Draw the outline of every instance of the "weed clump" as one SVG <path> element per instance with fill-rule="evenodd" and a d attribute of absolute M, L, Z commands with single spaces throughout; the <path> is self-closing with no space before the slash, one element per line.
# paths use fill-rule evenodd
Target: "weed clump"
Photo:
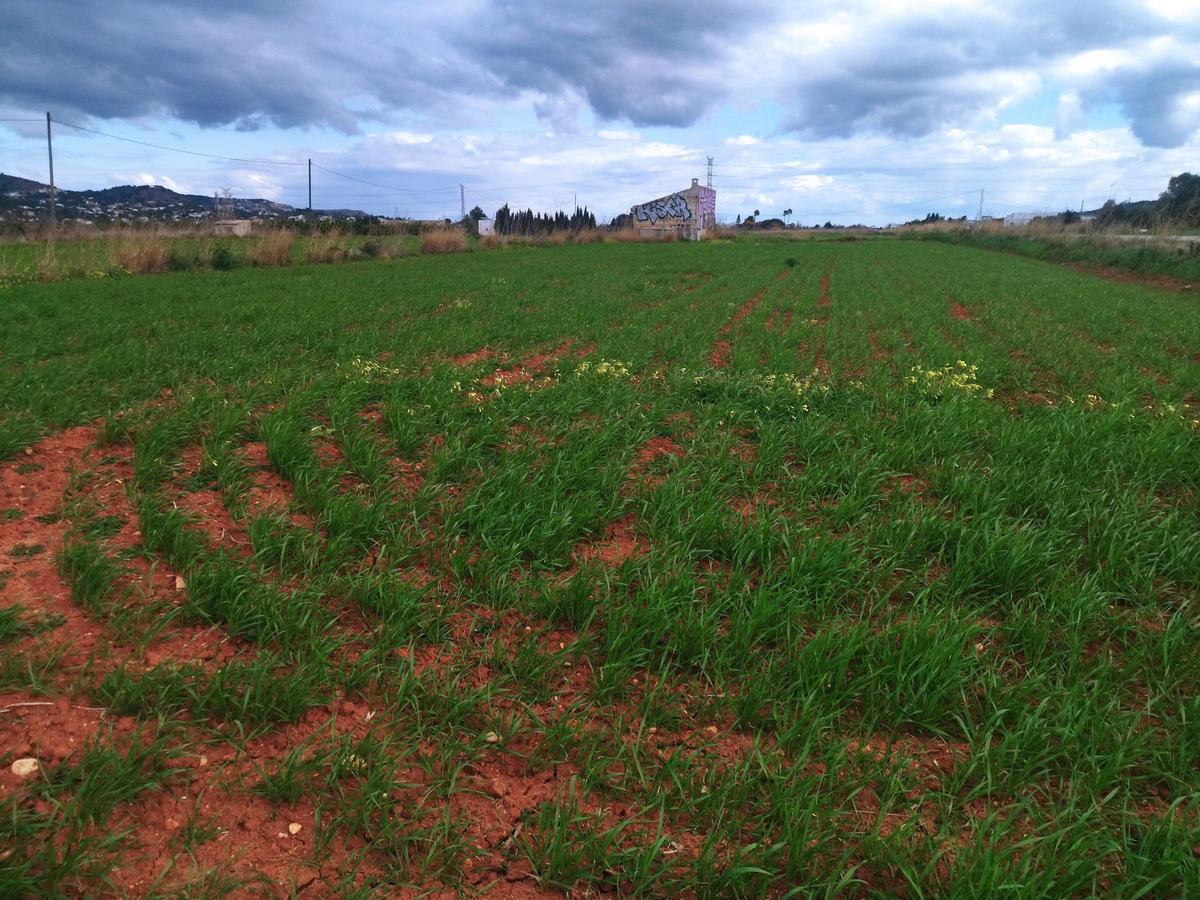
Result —
<path fill-rule="evenodd" d="M 335 230 L 315 237 L 309 242 L 306 251 L 306 256 L 309 262 L 316 263 L 333 263 L 347 260 L 348 252 L 345 246 L 340 242 L 340 232 Z"/>
<path fill-rule="evenodd" d="M 167 271 L 171 256 L 171 252 L 166 241 L 155 235 L 148 235 L 123 236 L 114 246 L 113 261 L 116 266 L 135 274 L 153 274 Z"/>
<path fill-rule="evenodd" d="M 229 271 L 235 269 L 238 263 L 236 256 L 231 247 L 227 244 L 215 244 L 210 251 L 210 265 L 212 269 L 219 271 Z"/>
<path fill-rule="evenodd" d="M 276 230 L 254 241 L 250 246 L 247 253 L 247 258 L 250 264 L 256 266 L 288 266 L 291 262 L 293 245 L 296 238 L 292 232 L 284 230 Z"/>
<path fill-rule="evenodd" d="M 421 250 L 423 254 L 439 254 L 465 252 L 468 248 L 467 236 L 464 231 L 457 228 L 436 228 L 423 233 L 421 237 Z"/>
<path fill-rule="evenodd" d="M 170 251 L 167 262 L 167 270 L 175 272 L 191 271 L 199 267 L 201 262 L 198 247 L 194 244 L 187 247 L 180 246 L 176 244 Z"/>

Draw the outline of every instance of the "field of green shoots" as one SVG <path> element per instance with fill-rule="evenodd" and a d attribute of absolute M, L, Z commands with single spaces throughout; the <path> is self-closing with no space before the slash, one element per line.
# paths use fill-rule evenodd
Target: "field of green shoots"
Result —
<path fill-rule="evenodd" d="M 0 848 L 0 896 L 414 895 L 885 896 L 1190 896 L 1200 891 L 1200 305 L 1193 296 L 1110 282 L 1033 260 L 931 242 L 738 240 L 666 245 L 608 244 L 480 251 L 451 256 L 23 285 L 0 290 Z M 37 759 L 33 774 L 10 771 L 17 759 Z"/>

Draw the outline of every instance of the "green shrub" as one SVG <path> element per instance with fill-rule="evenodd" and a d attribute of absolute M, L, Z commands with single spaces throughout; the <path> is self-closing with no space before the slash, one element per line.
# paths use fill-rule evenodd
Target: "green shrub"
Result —
<path fill-rule="evenodd" d="M 191 271 L 196 268 L 199 262 L 197 250 L 193 247 L 189 249 L 176 246 L 171 249 L 167 262 L 168 271 Z"/>
<path fill-rule="evenodd" d="M 229 271 L 237 267 L 237 259 L 231 247 L 226 244 L 217 244 L 212 249 L 210 255 L 210 265 L 214 270 L 223 271 Z"/>

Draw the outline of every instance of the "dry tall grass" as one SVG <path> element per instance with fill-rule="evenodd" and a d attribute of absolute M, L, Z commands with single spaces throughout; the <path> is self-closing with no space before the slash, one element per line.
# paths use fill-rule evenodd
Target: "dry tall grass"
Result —
<path fill-rule="evenodd" d="M 291 231 L 280 229 L 268 233 L 254 240 L 247 252 L 247 259 L 250 264 L 256 266 L 286 266 L 291 263 L 292 255 L 292 248 L 295 241 L 295 235 Z"/>
<path fill-rule="evenodd" d="M 604 233 L 602 240 L 606 242 L 641 243 L 667 243 L 676 241 L 679 237 L 675 231 L 665 231 L 661 236 L 643 231 L 633 227 L 622 228 L 610 230 Z"/>
<path fill-rule="evenodd" d="M 634 243 L 657 243 L 672 242 L 680 238 L 676 233 L 668 232 L 663 235 L 652 234 L 630 227 L 621 229 L 594 228 L 582 229 L 578 231 L 558 230 L 548 234 L 526 235 L 489 235 L 481 238 L 481 245 L 487 249 L 496 249 L 507 246 L 561 246 L 569 243 L 582 244 L 615 242 Z"/>
<path fill-rule="evenodd" d="M 438 254 L 464 252 L 469 248 L 466 233 L 460 229 L 451 227 L 433 229 L 423 232 L 421 236 L 421 253 L 426 254 Z"/>
<path fill-rule="evenodd" d="M 344 261 L 348 255 L 348 249 L 340 243 L 341 233 L 335 229 L 328 232 L 314 236 L 309 240 L 306 250 L 307 259 L 314 263 L 330 263 Z"/>
<path fill-rule="evenodd" d="M 170 259 L 170 244 L 157 234 L 143 233 L 126 233 L 117 238 L 112 247 L 112 259 L 114 264 L 134 274 L 145 274 L 160 273 L 167 270 Z"/>
<path fill-rule="evenodd" d="M 37 263 L 37 276 L 39 281 L 51 281 L 56 279 L 59 274 L 59 270 L 54 243 L 48 243 L 46 251 L 42 254 Z"/>

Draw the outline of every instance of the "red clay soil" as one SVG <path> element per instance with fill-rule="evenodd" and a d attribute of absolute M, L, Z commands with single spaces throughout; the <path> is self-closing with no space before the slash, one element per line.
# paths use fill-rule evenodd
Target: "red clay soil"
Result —
<path fill-rule="evenodd" d="M 627 485 L 631 486 L 639 484 L 652 488 L 662 484 L 667 478 L 662 475 L 647 474 L 646 469 L 651 463 L 663 456 L 682 457 L 685 453 L 685 449 L 669 437 L 658 436 L 650 439 L 638 449 L 626 478 Z"/>
<path fill-rule="evenodd" d="M 783 310 L 777 309 L 773 310 L 764 324 L 764 329 L 770 333 L 778 333 L 782 334 L 790 329 L 792 325 L 794 317 L 794 313 L 791 307 Z"/>
<path fill-rule="evenodd" d="M 225 506 L 223 496 L 216 490 L 207 489 L 180 494 L 174 501 L 174 505 L 188 516 L 194 527 L 205 534 L 213 548 L 223 548 L 245 557 L 252 555 L 252 548 L 249 536 L 243 527 L 237 523 Z"/>
<path fill-rule="evenodd" d="M 868 333 L 868 342 L 871 348 L 870 357 L 872 361 L 881 362 L 889 360 L 889 354 L 882 346 L 879 341 L 876 331 L 872 328 Z"/>
<path fill-rule="evenodd" d="M 763 288 L 738 308 L 721 328 L 719 334 L 726 335 L 740 322 L 748 316 L 754 311 L 761 301 L 767 289 Z"/>
<path fill-rule="evenodd" d="M 774 507 L 779 502 L 765 491 L 748 498 L 740 497 L 734 498 L 730 501 L 730 505 L 733 509 L 742 519 L 747 520 L 754 518 L 762 507 Z"/>
<path fill-rule="evenodd" d="M 679 456 L 684 455 L 684 449 L 671 438 L 659 436 L 650 439 L 636 452 L 635 461 L 640 466 L 645 466 L 662 455 Z"/>
<path fill-rule="evenodd" d="M 482 379 L 481 384 L 486 387 L 492 387 L 500 384 L 508 385 L 532 382 L 534 376 L 540 373 L 566 356 L 576 341 L 568 339 L 558 347 L 548 353 L 536 354 L 523 359 L 519 364 L 508 369 L 498 370 Z M 575 352 L 580 358 L 594 351 L 594 345 L 586 345 Z"/>
<path fill-rule="evenodd" d="M 713 274 L 708 272 L 701 273 L 689 272 L 684 274 L 683 278 L 679 283 L 677 289 L 679 293 L 690 293 L 696 291 L 712 280 Z"/>
<path fill-rule="evenodd" d="M 316 816 L 310 798 L 301 798 L 295 805 L 274 804 L 246 789 L 258 781 L 260 771 L 272 771 L 275 762 L 304 740 L 320 732 L 328 735 L 331 721 L 335 715 L 339 733 L 362 737 L 370 728 L 365 705 L 344 701 L 333 706 L 311 710 L 300 722 L 248 743 L 242 755 L 225 742 L 189 749 L 176 761 L 174 782 L 165 789 L 145 794 L 121 810 L 132 828 L 118 866 L 110 875 L 119 889 L 137 897 L 145 893 L 174 855 L 181 870 L 173 876 L 180 881 L 210 870 L 245 876 L 263 873 L 275 889 L 302 889 L 326 876 L 332 876 L 350 848 L 335 848 L 325 872 L 311 865 Z M 178 849 L 180 830 L 191 821 L 212 829 L 212 839 L 197 843 L 187 856 Z"/>
<path fill-rule="evenodd" d="M 250 489 L 245 496 L 245 512 L 247 516 L 256 516 L 271 513 L 284 513 L 290 508 L 293 495 L 291 485 L 272 468 L 265 443 L 256 441 L 243 445 L 242 452 L 244 461 L 249 468 L 248 476 L 251 483 Z M 312 525 L 309 517 L 299 513 L 293 513 L 293 520 L 300 524 Z"/>
<path fill-rule="evenodd" d="M 719 339 L 714 344 L 709 356 L 710 364 L 715 368 L 725 368 L 730 364 L 732 357 L 732 345 L 728 340 Z"/>
<path fill-rule="evenodd" d="M 937 500 L 928 481 L 921 477 L 910 474 L 905 474 L 889 478 L 883 485 L 881 489 L 884 495 L 898 493 L 910 496 L 923 505 L 936 505 Z"/>
<path fill-rule="evenodd" d="M 402 723 L 387 721 L 361 700 L 342 699 L 308 712 L 300 721 L 239 744 L 196 729 L 181 746 L 168 784 L 119 807 L 105 828 L 129 831 L 110 880 L 117 895 L 144 896 L 154 886 L 166 892 L 209 872 L 240 876 L 264 875 L 269 883 L 249 885 L 237 893 L 330 895 L 362 846 L 360 838 L 336 839 L 319 867 L 313 865 L 316 815 L 311 796 L 292 804 L 272 803 L 252 790 L 263 772 L 273 772 L 286 754 L 309 740 L 328 747 L 330 736 L 360 739 L 372 731 L 397 734 Z M 569 764 L 537 765 L 540 737 L 533 723 L 564 715 L 594 682 L 593 661 L 569 652 L 579 635 L 566 629 L 542 630 L 513 610 L 460 609 L 450 614 L 451 641 L 417 649 L 421 670 L 434 676 L 450 662 L 478 661 L 473 676 L 476 687 L 490 683 L 492 653 L 480 652 L 478 622 L 488 622 L 485 640 L 513 650 L 530 639 L 564 656 L 553 694 L 528 707 L 531 718 L 515 718 L 516 732 L 460 772 L 458 790 L 446 801 L 428 793 L 435 748 L 419 746 L 396 757 L 395 781 L 406 785 L 390 793 L 384 813 L 431 825 L 449 807 L 471 848 L 464 862 L 466 881 L 491 897 L 560 897 L 538 885 L 526 860 L 513 858 L 534 810 L 560 796 L 578 772 Z M 0 465 L 0 509 L 17 508 L 26 513 L 19 519 L 0 518 L 0 570 L 43 565 L 34 592 L 18 573 L 0 593 L 4 600 L 64 616 L 67 622 L 53 633 L 85 647 L 108 646 L 103 628 L 76 609 L 51 560 L 61 546 L 66 523 L 36 520 L 59 509 L 72 467 L 87 467 L 98 473 L 91 484 L 106 509 L 129 518 L 112 545 L 133 548 L 140 538 L 121 483 L 130 475 L 128 448 L 88 449 L 96 433 L 91 429 L 75 429 L 41 443 L 24 456 Z M 50 767 L 75 758 L 86 741 L 113 732 L 117 745 L 133 731 L 134 720 L 109 715 L 77 697 L 34 697 L 22 692 L 0 697 L 0 797 L 27 788 L 8 768 L 14 758 L 34 756 Z M 651 681 L 638 672 L 620 714 L 606 710 L 583 727 L 602 729 L 627 718 L 630 730 L 617 740 L 646 740 L 649 752 L 695 754 L 694 765 L 710 785 L 718 782 L 722 770 L 743 760 L 755 739 L 732 729 L 729 723 L 696 722 L 687 710 L 703 708 L 701 686 L 695 690 L 696 703 L 681 687 L 678 706 L 688 725 L 675 732 L 650 728 L 645 738 L 635 715 L 638 694 L 651 689 Z M 216 666 L 241 650 L 220 628 L 173 628 L 140 659 L 113 645 L 110 654 L 133 666 L 195 661 Z M 887 754 L 923 784 L 935 787 L 965 758 L 964 746 L 901 736 L 886 750 L 886 739 L 865 741 L 858 749 L 865 755 Z M 633 515 L 609 523 L 601 538 L 577 546 L 575 557 L 614 566 L 649 550 L 649 542 L 636 531 Z M 639 815 L 632 806 L 578 789 L 579 809 L 600 816 L 604 827 L 613 827 Z M 665 456 L 682 457 L 685 449 L 669 437 L 656 436 L 636 450 L 629 478 L 640 479 L 646 467 Z M 697 857 L 703 838 L 683 830 L 671 830 L 663 854 L 688 865 Z M 863 834 L 872 831 L 879 800 L 866 790 L 861 805 Z M 639 825 L 622 830 L 622 839 L 645 844 L 658 826 L 651 815 L 643 834 Z M 455 896 L 435 883 L 425 891 L 396 889 L 391 896 Z M 265 506 L 288 501 L 286 485 L 264 486 Z M 914 815 L 924 820 L 929 811 L 919 808 L 888 817 L 887 831 Z M 211 835 L 183 851 L 183 837 L 191 825 Z M 709 560 L 705 562 L 718 590 L 729 566 Z M 37 542 L 45 551 L 12 559 L 9 549 Z M 265 447 L 248 445 L 246 459 L 266 468 Z M 356 876 L 360 883 L 380 872 L 369 856 Z M 495 711 L 518 713 L 515 701 L 500 700 Z M 442 576 L 436 568 L 413 573 L 432 580 Z M 29 462 L 43 468 L 21 475 L 16 468 Z M 175 867 L 160 883 L 155 882 L 172 863 Z"/>
<path fill-rule="evenodd" d="M 109 827 L 129 830 L 110 881 L 118 893 L 143 896 L 170 864 L 172 886 L 211 872 L 268 878 L 267 893 L 306 890 L 323 897 L 359 848 L 353 840 L 335 843 L 321 868 L 314 867 L 315 809 L 307 796 L 293 805 L 275 804 L 250 791 L 262 771 L 271 771 L 287 752 L 318 732 L 327 732 L 329 719 L 336 714 L 339 728 L 360 737 L 373 727 L 385 727 L 362 702 L 345 700 L 310 712 L 298 723 L 249 742 L 243 753 L 207 734 L 184 746 L 168 785 L 118 808 Z M 3 600 L 64 617 L 54 635 L 67 641 L 76 664 L 100 646 L 136 670 L 169 662 L 221 664 L 240 651 L 219 628 L 172 628 L 140 658 L 105 640 L 104 628 L 76 609 L 52 562 L 68 525 L 50 518 L 60 507 L 72 470 L 87 467 L 96 473 L 90 484 L 105 510 L 129 517 L 111 543 L 115 547 L 137 547 L 140 536 L 121 484 L 130 474 L 128 448 L 89 449 L 96 431 L 84 427 L 50 438 L 14 461 L 0 465 L 0 509 L 21 509 L 22 517 L 0 516 L 0 548 L 43 548 L 39 551 L 24 550 L 0 563 L 15 570 L 3 592 Z M 535 770 L 523 758 L 536 747 L 537 735 L 518 734 L 510 746 L 500 747 L 462 772 L 464 788 L 449 801 L 475 851 L 466 863 L 467 880 L 497 897 L 559 896 L 538 886 L 526 861 L 511 859 L 510 846 L 520 837 L 524 816 L 559 794 L 575 772 L 567 765 Z M 28 787 L 9 767 L 14 759 L 32 755 L 49 768 L 74 758 L 90 739 L 126 736 L 135 727 L 132 719 L 114 717 L 80 699 L 62 696 L 49 699 L 19 693 L 0 696 L 0 796 Z M 583 555 L 613 565 L 646 547 L 629 517 L 610 524 L 602 540 L 580 551 Z M 559 713 L 590 683 L 591 668 L 584 660 L 565 666 L 559 691 L 538 714 Z M 439 802 L 422 811 L 419 788 L 393 798 L 398 814 L 435 819 L 443 810 Z M 205 522 L 225 521 L 214 491 L 201 491 L 185 501 Z M 639 451 L 641 462 L 683 452 L 672 440 L 658 437 Z M 398 779 L 425 786 L 429 779 L 418 759 L 398 760 Z M 182 836 L 189 825 L 199 825 L 213 835 L 182 852 Z M 285 486 L 262 486 L 265 508 L 287 502 Z M 543 637 L 561 650 L 578 637 L 567 631 L 552 631 Z M 502 630 L 523 636 L 531 631 L 518 617 L 509 613 Z M 617 805 L 603 814 L 612 826 L 634 813 Z M 246 459 L 266 467 L 266 448 L 251 444 Z M 583 796 L 583 809 L 602 811 L 597 798 Z M 472 646 L 466 633 L 456 627 L 457 646 Z M 359 872 L 360 880 L 373 874 L 370 859 Z M 479 676 L 484 684 L 492 676 L 484 664 Z M 417 891 L 397 891 L 395 896 L 417 896 Z"/>
<path fill-rule="evenodd" d="M 493 359 L 497 356 L 496 352 L 490 348 L 486 346 L 477 350 L 452 358 L 451 362 L 456 366 L 461 367 L 469 366 L 481 361 Z"/>
<path fill-rule="evenodd" d="M 956 321 L 970 321 L 974 318 L 969 309 L 964 305 L 956 300 L 952 296 L 949 300 L 949 308 L 950 314 Z"/>
<path fill-rule="evenodd" d="M 835 255 L 830 261 L 829 265 L 820 282 L 820 288 L 821 292 L 818 301 L 818 308 L 828 309 L 832 304 L 831 277 L 837 263 L 838 257 Z"/>
<path fill-rule="evenodd" d="M 1142 273 L 1120 268 L 1083 263 L 1066 263 L 1067 267 L 1077 272 L 1095 276 L 1119 283 L 1147 286 L 1174 293 L 1188 293 L 1200 290 L 1200 286 L 1196 282 L 1165 275 Z"/>
<path fill-rule="evenodd" d="M 733 314 L 721 327 L 718 333 L 719 338 L 714 344 L 708 358 L 714 368 L 725 368 L 730 364 L 732 356 L 732 346 L 730 342 L 724 339 L 736 325 L 752 313 L 761 302 L 768 288 L 764 287 L 739 307 Z M 791 270 L 784 270 L 785 274 Z"/>
<path fill-rule="evenodd" d="M 618 567 L 628 559 L 635 558 L 649 552 L 650 546 L 648 540 L 637 532 L 634 514 L 630 513 L 622 518 L 607 525 L 602 538 L 598 540 L 582 542 L 575 547 L 572 556 L 581 562 L 595 561 L 609 567 Z"/>
<path fill-rule="evenodd" d="M 823 333 L 817 337 L 815 353 L 816 360 L 815 367 L 818 373 L 821 378 L 828 378 L 830 374 L 831 368 L 829 361 L 825 356 L 825 339 Z"/>
<path fill-rule="evenodd" d="M 26 638 L 11 646 L 12 652 L 37 656 L 51 648 L 61 652 L 59 686 L 67 685 L 70 671 L 94 656 L 100 673 L 112 668 L 121 654 L 137 667 L 142 661 L 130 657 L 131 649 L 108 641 L 103 627 L 73 602 L 70 588 L 59 573 L 54 559 L 62 551 L 69 520 L 57 518 L 72 472 L 89 470 L 88 501 L 103 514 L 119 520 L 119 529 L 107 541 L 110 553 L 123 553 L 122 568 L 115 587 L 131 604 L 155 601 L 181 602 L 186 584 L 164 560 L 150 560 L 138 551 L 142 546 L 138 520 L 125 489 L 132 476 L 131 450 L 127 445 L 99 448 L 92 445 L 96 430 L 87 426 L 62 433 L 30 448 L 24 456 L 0 466 L 0 509 L 15 508 L 27 513 L 17 520 L 0 517 L 0 572 L 12 562 L 12 576 L 0 581 L 0 605 L 20 604 L 30 616 L 58 616 L 64 623 L 40 636 Z M 144 664 L 149 667 L 168 660 L 222 663 L 235 653 L 220 630 L 195 626 L 173 626 L 160 633 L 145 652 Z M 213 513 L 213 518 L 199 518 L 199 527 L 219 537 L 224 526 L 231 546 L 239 546 L 236 535 L 244 534 L 221 507 L 217 516 L 215 492 L 201 492 L 206 500 L 182 505 L 195 513 Z M 15 537 L 17 545 L 43 547 L 42 553 L 12 559 L 10 543 Z M 31 463 L 41 466 L 33 483 L 18 475 L 16 470 Z"/>
<path fill-rule="evenodd" d="M 118 732 L 129 732 L 133 726 L 133 719 L 106 716 L 104 708 L 87 706 L 62 696 L 50 700 L 44 695 L 20 693 L 0 694 L 0 800 L 5 799 L 27 782 L 10 771 L 14 759 L 34 757 L 44 769 L 48 769 L 77 758 L 83 747 L 110 728 Z"/>
<path fill-rule="evenodd" d="M 96 429 L 83 425 L 55 435 L 26 450 L 15 458 L 0 465 L 0 510 L 18 510 L 22 515 L 18 518 L 0 514 L 0 574 L 0 605 L 21 605 L 29 615 L 55 615 L 66 621 L 47 638 L 65 651 L 61 661 L 64 668 L 82 665 L 100 642 L 100 626 L 72 602 L 70 591 L 58 572 L 55 559 L 61 550 L 69 523 L 59 518 L 63 497 L 73 473 L 85 469 L 84 453 L 95 441 Z M 31 639 L 25 639 L 13 648 L 19 653 Z M 58 636 L 70 636 L 59 645 Z"/>

